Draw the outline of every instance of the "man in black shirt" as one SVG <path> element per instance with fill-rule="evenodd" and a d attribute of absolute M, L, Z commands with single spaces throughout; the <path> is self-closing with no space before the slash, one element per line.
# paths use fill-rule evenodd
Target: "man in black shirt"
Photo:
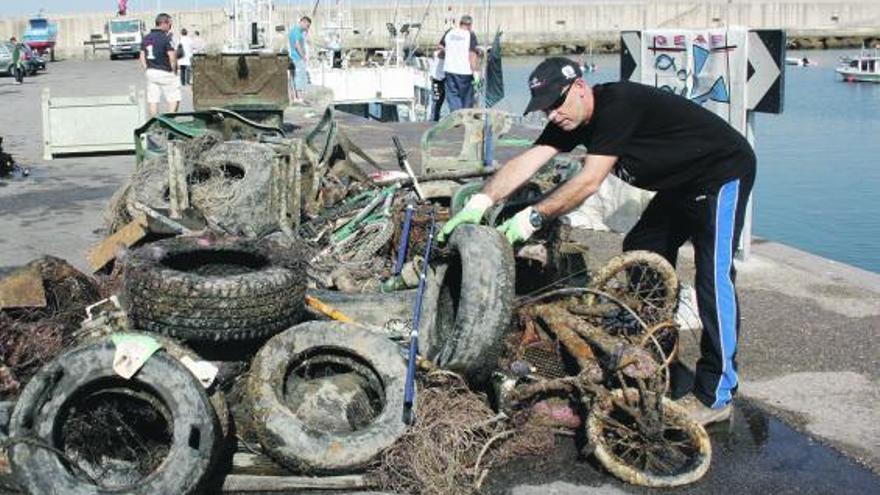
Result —
<path fill-rule="evenodd" d="M 163 94 L 169 105 L 169 112 L 176 112 L 181 98 L 180 81 L 175 75 L 178 69 L 176 51 L 169 32 L 172 26 L 172 20 L 168 14 L 160 13 L 156 18 L 155 27 L 143 38 L 140 55 L 140 62 L 145 72 L 147 80 L 147 98 L 149 105 L 150 116 L 155 116 L 158 112 L 158 105 Z"/>
<path fill-rule="evenodd" d="M 624 250 L 647 249 L 661 254 L 675 266 L 679 247 L 687 240 L 693 241 L 697 273 L 695 286 L 704 330 L 693 392 L 680 400 L 695 419 L 705 424 L 729 418 L 732 397 L 738 386 L 735 357 L 739 325 L 733 258 L 740 237 L 748 198 L 755 178 L 756 158 L 749 143 L 720 117 L 685 98 L 644 85 L 625 82 L 588 86 L 578 65 L 566 58 L 550 58 L 541 63 L 528 78 L 532 96 L 525 113 L 544 110 L 550 121 L 532 148 L 506 163 L 468 204 L 444 226 L 439 237 L 441 241 L 460 223 L 478 223 L 487 208 L 513 193 L 554 156 L 583 144 L 588 150 L 582 170 L 542 201 L 522 211 L 499 227 L 511 243 L 525 241 L 548 220 L 574 209 L 595 192 L 610 172 L 638 188 L 658 191 L 639 220 L 623 241 Z"/>

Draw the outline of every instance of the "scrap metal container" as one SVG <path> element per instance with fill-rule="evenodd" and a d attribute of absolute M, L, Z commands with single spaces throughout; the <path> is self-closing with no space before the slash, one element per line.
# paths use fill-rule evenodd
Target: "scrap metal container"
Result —
<path fill-rule="evenodd" d="M 219 107 L 233 110 L 259 122 L 278 125 L 282 122 L 283 111 L 288 105 L 288 82 L 287 73 L 289 58 L 286 54 L 264 53 L 225 53 L 221 54 L 196 54 L 193 59 L 193 103 L 195 111 Z"/>

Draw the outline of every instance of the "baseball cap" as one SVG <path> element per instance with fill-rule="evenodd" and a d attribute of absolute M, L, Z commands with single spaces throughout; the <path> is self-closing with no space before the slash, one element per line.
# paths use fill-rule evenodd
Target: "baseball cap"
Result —
<path fill-rule="evenodd" d="M 465 24 L 469 25 L 473 23 L 473 19 L 471 15 L 463 15 L 460 20 L 460 24 Z"/>
<path fill-rule="evenodd" d="M 551 57 L 540 63 L 529 76 L 528 82 L 531 93 L 531 98 L 524 112 L 524 116 L 531 112 L 546 109 L 559 99 L 563 89 L 571 84 L 578 78 L 582 77 L 582 72 L 578 64 L 571 60 L 563 57 Z"/>

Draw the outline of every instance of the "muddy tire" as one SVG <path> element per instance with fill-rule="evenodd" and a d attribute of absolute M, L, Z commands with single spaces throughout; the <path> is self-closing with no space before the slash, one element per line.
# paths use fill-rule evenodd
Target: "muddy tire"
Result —
<path fill-rule="evenodd" d="M 61 493 L 75 495 L 121 493 L 144 495 L 176 493 L 190 494 L 203 492 L 220 443 L 221 428 L 205 390 L 195 377 L 176 359 L 163 350 L 156 351 L 130 380 L 124 380 L 113 371 L 115 347 L 109 338 L 73 349 L 48 364 L 30 381 L 17 402 L 10 425 L 10 435 L 16 437 L 27 437 L 53 446 L 76 460 L 80 470 L 70 469 L 55 452 L 31 443 L 17 443 L 10 450 L 10 460 L 18 482 L 30 493 Z M 70 444 L 66 429 L 77 413 L 76 408 L 99 397 L 111 397 L 156 410 L 156 417 L 163 418 L 167 436 L 164 457 L 150 466 L 152 470 L 131 472 L 135 477 L 102 477 L 103 485 L 95 485 L 82 471 L 97 479 L 96 473 L 106 466 L 117 468 L 119 464 L 141 466 L 142 455 L 127 459 L 112 457 L 99 463 L 71 453 L 94 445 Z M 130 407 L 116 410 L 124 414 L 134 409 Z M 156 431 L 149 429 L 142 434 L 153 435 Z"/>
<path fill-rule="evenodd" d="M 663 438 L 678 441 L 687 446 L 681 450 L 682 456 L 675 472 L 665 472 L 649 464 L 644 467 L 639 467 L 618 455 L 634 449 L 615 444 L 615 433 L 605 418 L 615 417 L 615 407 L 608 396 L 594 404 L 589 414 L 586 425 L 589 445 L 594 447 L 593 453 L 603 466 L 612 474 L 625 482 L 640 486 L 655 487 L 675 487 L 692 483 L 700 479 L 708 471 L 711 461 L 712 452 L 710 440 L 704 427 L 690 418 L 685 410 L 668 398 L 663 397 L 664 427 Z M 624 396 L 624 391 L 620 389 L 611 390 L 611 396 L 621 400 Z M 630 388 L 626 393 L 632 396 L 631 401 L 638 401 L 638 390 Z"/>
<path fill-rule="evenodd" d="M 130 188 L 126 200 L 126 208 L 130 217 L 134 218 L 142 213 L 134 204 L 139 202 L 154 209 L 165 210 L 170 208 L 169 172 L 166 157 L 161 157 L 145 161 L 130 179 Z"/>
<path fill-rule="evenodd" d="M 214 240 L 178 237 L 160 241 L 134 251 L 125 259 L 124 286 L 130 319 L 136 329 L 167 335 L 192 342 L 213 342 L 255 340 L 270 336 L 300 321 L 304 315 L 303 306 L 306 278 L 295 251 L 280 249 L 272 243 L 230 239 Z"/>
<path fill-rule="evenodd" d="M 421 353 L 440 366 L 463 374 L 474 384 L 485 383 L 495 368 L 503 346 L 503 337 L 511 322 L 514 299 L 515 263 L 510 245 L 495 228 L 462 224 L 453 232 L 448 244 L 453 254 L 446 262 L 436 267 L 426 283 L 424 306 L 420 326 L 420 341 Z"/>
<path fill-rule="evenodd" d="M 278 218 L 272 207 L 272 170 L 276 155 L 272 147 L 266 144 L 249 141 L 227 141 L 215 145 L 198 157 L 193 172 L 189 174 L 191 205 L 201 213 L 213 230 L 252 237 L 258 237 L 278 229 Z"/>
<path fill-rule="evenodd" d="M 280 463 L 299 472 L 310 473 L 337 473 L 354 471 L 366 465 L 401 436 L 407 427 L 402 421 L 405 363 L 397 345 L 358 326 L 329 321 L 314 321 L 301 324 L 275 336 L 259 351 L 252 365 L 247 386 L 247 397 L 257 435 L 266 453 Z M 360 375 L 367 382 L 371 401 L 370 415 L 353 419 L 360 426 L 349 429 L 339 428 L 329 431 L 318 426 L 320 418 L 303 414 L 303 405 L 287 394 L 292 390 L 291 383 L 309 386 L 333 376 L 350 376 L 352 372 Z M 314 369 L 315 378 L 304 375 Z M 339 410 L 335 408 L 327 414 L 337 414 Z M 347 407 L 345 415 L 354 408 Z"/>

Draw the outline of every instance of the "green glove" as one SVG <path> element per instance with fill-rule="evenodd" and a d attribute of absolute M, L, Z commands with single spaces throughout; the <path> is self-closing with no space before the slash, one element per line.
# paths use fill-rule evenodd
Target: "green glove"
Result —
<path fill-rule="evenodd" d="M 529 207 L 520 211 L 513 217 L 504 222 L 498 229 L 507 239 L 511 245 L 528 240 L 534 233 L 537 229 L 531 224 L 530 217 L 533 208 Z"/>
<path fill-rule="evenodd" d="M 472 196 L 465 205 L 463 209 L 451 218 L 443 227 L 437 238 L 439 243 L 444 243 L 448 237 L 456 227 L 462 224 L 479 224 L 485 212 L 493 203 L 492 199 L 484 193 L 477 193 Z"/>
<path fill-rule="evenodd" d="M 474 72 L 473 75 L 473 86 L 476 87 L 480 87 L 482 82 L 481 76 L 479 72 Z"/>

